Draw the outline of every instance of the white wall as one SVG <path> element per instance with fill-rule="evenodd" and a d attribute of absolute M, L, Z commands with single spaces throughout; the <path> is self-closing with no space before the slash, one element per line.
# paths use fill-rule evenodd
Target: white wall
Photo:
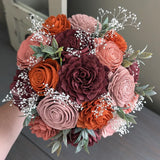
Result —
<path fill-rule="evenodd" d="M 160 104 L 159 106 L 160 101 L 159 97 L 160 89 L 160 17 L 159 19 L 160 13 L 160 0 L 78 0 L 68 0 L 68 15 L 70 15 L 78 13 L 84 13 L 92 16 L 97 17 L 97 8 L 101 8 L 109 10 L 113 10 L 113 8 L 117 8 L 118 6 L 122 6 L 133 12 L 137 14 L 137 16 L 142 23 L 141 27 L 142 28 L 138 31 L 132 28 L 129 28 L 124 31 L 120 32 L 125 38 L 128 43 L 128 44 L 132 44 L 135 49 L 142 49 L 144 48 L 147 43 L 148 45 L 148 51 L 155 53 L 153 57 L 150 61 L 146 61 L 146 65 L 141 72 L 141 76 L 140 81 L 144 84 L 148 83 L 152 85 L 156 86 L 157 95 L 153 97 L 154 103 L 154 104 L 149 103 L 148 102 L 146 106 L 152 109 L 160 114 Z"/>

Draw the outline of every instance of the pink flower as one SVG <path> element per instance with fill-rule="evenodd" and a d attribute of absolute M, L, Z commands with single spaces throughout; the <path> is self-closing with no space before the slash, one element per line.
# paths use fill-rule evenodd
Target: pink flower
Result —
<path fill-rule="evenodd" d="M 97 38 L 96 40 L 95 38 L 96 46 L 97 46 L 96 49 L 96 55 L 99 60 L 102 64 L 106 66 L 111 70 L 113 71 L 119 67 L 123 61 L 123 53 L 119 48 L 114 42 L 110 41 L 107 42 L 106 40 L 101 38 Z"/>
<path fill-rule="evenodd" d="M 33 37 L 35 35 L 32 35 L 30 36 L 25 40 L 22 42 L 20 47 L 17 53 L 17 65 L 22 71 L 24 68 L 28 68 L 32 66 L 33 66 L 41 60 L 41 58 L 37 59 L 33 56 L 31 56 L 35 53 L 34 52 L 30 46 L 32 45 L 36 46 L 40 46 L 40 42 Z M 49 41 L 47 37 L 43 36 L 42 35 L 43 42 L 42 40 L 43 45 L 47 45 L 45 44 L 49 43 Z"/>
<path fill-rule="evenodd" d="M 63 130 L 73 128 L 76 126 L 78 118 L 78 112 L 76 108 L 70 101 L 66 102 L 62 100 L 57 99 L 53 99 L 54 96 L 58 96 L 55 94 L 54 93 L 53 97 L 49 96 L 49 95 L 45 97 L 45 98 L 41 100 L 37 107 L 37 111 L 42 119 L 45 123 L 46 124 L 50 127 L 59 130 Z"/>
<path fill-rule="evenodd" d="M 132 75 L 130 75 L 129 71 L 125 68 L 121 66 L 119 66 L 119 67 L 115 72 L 115 73 L 110 72 L 109 75 L 109 83 L 108 90 L 111 96 L 116 103 L 119 107 L 124 107 L 124 105 L 129 103 L 133 99 L 134 95 L 135 86 L 134 79 Z"/>
<path fill-rule="evenodd" d="M 88 16 L 84 14 L 75 14 L 77 15 L 73 15 L 70 19 L 69 17 L 70 24 L 71 22 L 72 29 L 76 29 L 77 30 L 79 29 L 85 31 L 89 33 L 94 33 L 96 29 L 98 22 L 99 24 L 99 28 L 101 31 L 102 26 L 100 22 L 99 22 L 94 18 L 90 16 Z"/>
<path fill-rule="evenodd" d="M 126 123 L 124 119 L 120 118 L 117 114 L 114 114 L 114 118 L 107 122 L 109 123 L 100 130 L 100 134 L 105 138 L 109 136 L 111 136 L 116 132 L 118 131 L 120 127 Z"/>

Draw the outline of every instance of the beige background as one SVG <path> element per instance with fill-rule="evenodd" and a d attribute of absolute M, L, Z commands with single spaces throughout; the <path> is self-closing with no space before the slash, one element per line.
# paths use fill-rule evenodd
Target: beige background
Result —
<path fill-rule="evenodd" d="M 153 104 L 149 103 L 148 102 L 146 106 L 150 108 L 160 114 L 159 98 L 160 86 L 160 62 L 159 64 L 160 58 L 160 37 L 159 39 L 160 32 L 159 27 L 160 29 L 160 17 L 159 19 L 160 11 L 160 0 L 68 0 L 68 14 L 69 16 L 73 14 L 80 13 L 88 14 L 88 15 L 92 16 L 97 17 L 97 9 L 100 8 L 111 10 L 113 10 L 113 8 L 117 8 L 118 6 L 122 6 L 133 12 L 137 14 L 138 19 L 142 22 L 141 29 L 138 31 L 133 28 L 128 28 L 124 31 L 120 32 L 124 37 L 128 43 L 128 45 L 132 45 L 135 50 L 137 49 L 141 49 L 142 50 L 148 43 L 148 51 L 155 53 L 153 57 L 150 61 L 146 60 L 146 66 L 142 67 L 140 80 L 143 84 L 147 84 L 148 83 L 152 85 L 156 86 L 157 95 L 153 97 L 154 102 Z M 0 1 L 0 25 L 3 25 L 4 21 L 4 17 L 2 5 L 1 0 Z M 29 1 L 25 1 L 26 4 L 28 2 L 31 7 L 31 1 L 35 7 L 35 2 L 37 1 L 40 6 L 40 2 L 39 0 Z M 43 0 L 42 6 L 47 9 L 47 0 L 46 1 L 45 5 Z M 43 13 L 47 13 L 47 11 L 43 11 Z M 19 1 L 23 1 L 24 0 L 19 0 Z"/>

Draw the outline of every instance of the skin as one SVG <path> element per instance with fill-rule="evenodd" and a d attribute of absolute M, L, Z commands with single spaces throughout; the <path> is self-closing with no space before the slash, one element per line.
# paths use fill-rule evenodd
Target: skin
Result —
<path fill-rule="evenodd" d="M 21 131 L 23 127 L 23 124 L 25 117 L 19 117 L 23 115 L 22 114 L 17 107 L 13 105 L 11 106 L 10 107 L 11 102 L 7 102 L 9 103 L 6 103 L 2 106 L 0 108 L 0 160 L 4 160 L 6 157 L 9 151 L 16 140 Z"/>

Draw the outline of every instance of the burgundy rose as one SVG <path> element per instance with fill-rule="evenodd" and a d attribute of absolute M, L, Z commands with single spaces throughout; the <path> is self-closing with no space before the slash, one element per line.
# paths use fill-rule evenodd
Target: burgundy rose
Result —
<path fill-rule="evenodd" d="M 81 132 L 75 133 L 74 134 L 74 129 L 70 132 L 72 133 L 68 135 L 68 143 L 76 147 L 76 146 L 79 144 L 74 142 L 77 140 L 77 139 L 80 133 Z M 96 136 L 96 137 L 93 136 L 89 134 L 89 141 L 88 146 L 93 146 L 95 142 L 96 143 L 101 139 L 101 135 L 97 132 L 99 131 L 94 131 L 94 132 Z"/>
<path fill-rule="evenodd" d="M 59 72 L 59 82 L 58 87 L 57 89 L 61 92 L 65 92 L 65 93 L 70 95 L 70 98 L 80 104 L 85 101 L 90 101 L 94 99 L 95 99 L 102 94 L 107 92 L 106 87 L 107 89 L 108 83 L 108 75 L 109 69 L 101 64 L 95 55 L 84 55 L 80 57 L 82 58 L 75 57 L 71 57 L 67 64 L 64 64 Z"/>
<path fill-rule="evenodd" d="M 140 69 L 137 62 L 134 62 L 133 64 L 128 67 L 130 68 L 127 68 L 132 76 L 134 77 L 134 82 L 137 82 L 139 78 L 139 75 Z"/>
<path fill-rule="evenodd" d="M 79 55 L 85 53 L 89 53 L 94 47 L 93 39 L 89 36 L 91 35 L 84 32 L 76 30 L 71 29 L 60 33 L 55 37 L 57 41 L 59 46 L 61 47 L 61 46 L 65 47 L 63 49 L 64 51 L 62 52 L 63 60 L 67 59 L 71 56 L 68 55 Z"/>
<path fill-rule="evenodd" d="M 29 81 L 28 74 L 28 70 L 18 70 L 16 71 L 16 75 L 13 80 L 13 81 L 10 86 L 10 89 L 13 97 L 13 101 L 14 105 L 16 105 L 20 110 L 27 106 L 28 105 L 28 101 L 27 99 L 33 96 L 35 93 L 32 88 Z"/>

